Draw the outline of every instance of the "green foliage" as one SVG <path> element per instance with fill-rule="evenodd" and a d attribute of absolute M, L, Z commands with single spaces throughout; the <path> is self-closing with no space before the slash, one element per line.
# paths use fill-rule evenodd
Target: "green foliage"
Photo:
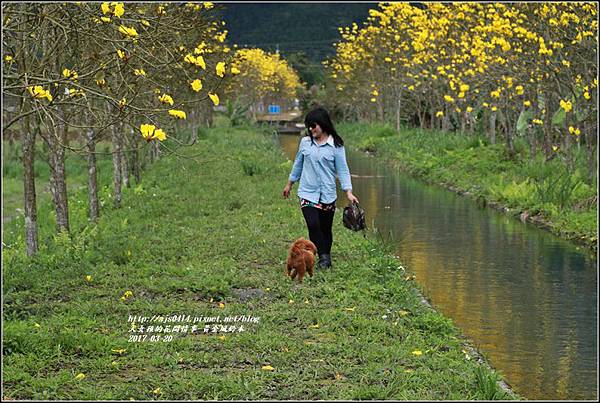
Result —
<path fill-rule="evenodd" d="M 246 116 L 249 109 L 249 105 L 243 105 L 237 101 L 233 102 L 228 99 L 226 102 L 226 114 L 230 122 L 232 127 L 247 125 L 249 122 Z"/>
<path fill-rule="evenodd" d="M 506 393 L 497 385 L 498 379 L 497 374 L 489 372 L 480 366 L 475 368 L 475 376 L 477 387 L 482 399 L 489 400 L 506 400 L 508 397 Z"/>

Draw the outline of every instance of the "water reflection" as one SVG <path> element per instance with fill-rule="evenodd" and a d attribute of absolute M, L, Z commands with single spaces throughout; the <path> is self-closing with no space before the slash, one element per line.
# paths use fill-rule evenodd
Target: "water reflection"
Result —
<path fill-rule="evenodd" d="M 590 255 L 576 246 L 549 233 L 491 209 L 479 209 L 473 201 L 436 186 L 429 186 L 362 154 L 348 151 L 348 160 L 352 174 L 369 177 L 352 177 L 354 191 L 366 211 L 367 221 L 396 244 L 397 254 L 405 266 L 416 275 L 417 280 L 438 310 L 450 318 L 474 341 L 517 392 L 530 399 L 597 399 L 597 276 L 596 263 Z M 291 160 L 296 156 L 299 138 L 295 136 L 280 136 L 283 150 Z M 340 191 L 338 200 L 345 200 Z"/>

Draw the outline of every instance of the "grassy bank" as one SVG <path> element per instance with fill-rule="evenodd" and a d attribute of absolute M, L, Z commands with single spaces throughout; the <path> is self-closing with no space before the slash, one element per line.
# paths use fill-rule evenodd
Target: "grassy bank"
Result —
<path fill-rule="evenodd" d="M 566 168 L 559 151 L 557 157 L 546 163 L 541 156 L 531 161 L 528 147 L 521 139 L 515 139 L 516 158 L 510 158 L 504 144 L 492 145 L 484 138 L 414 129 L 408 129 L 397 132 L 389 126 L 380 124 L 347 123 L 339 125 L 339 131 L 361 150 L 373 153 L 393 162 L 412 174 L 431 183 L 440 184 L 458 192 L 474 197 L 480 205 L 488 205 L 499 208 L 522 219 L 532 222 L 553 232 L 558 235 L 584 245 L 593 250 L 597 250 L 597 184 L 587 179 L 583 149 L 571 172 Z"/>
<path fill-rule="evenodd" d="M 306 236 L 306 228 L 296 200 L 285 200 L 280 196 L 291 166 L 270 136 L 248 129 L 219 128 L 205 131 L 195 147 L 184 151 L 198 161 L 166 156 L 144 173 L 142 185 L 124 191 L 123 208 L 116 210 L 105 202 L 99 224 L 88 226 L 85 217 L 85 191 L 73 194 L 73 237 L 54 237 L 52 214 L 40 214 L 42 252 L 31 261 L 24 257 L 22 236 L 23 220 L 21 215 L 5 225 L 3 257 L 4 324 L 3 345 L 4 398 L 15 399 L 171 399 L 176 400 L 225 399 L 479 399 L 508 398 L 496 384 L 497 375 L 465 352 L 465 342 L 450 321 L 423 305 L 417 287 L 392 254 L 372 234 L 366 237 L 343 228 L 338 214 L 334 225 L 333 270 L 321 271 L 298 286 L 283 276 L 287 247 L 298 236 Z M 163 333 L 159 341 L 149 341 L 155 333 L 146 333 L 147 341 L 131 341 L 140 331 L 131 332 L 130 315 L 155 316 L 185 315 L 177 324 L 189 324 L 188 333 Z M 256 322 L 233 322 L 237 330 L 204 333 L 205 318 L 243 316 L 258 318 Z M 195 333 L 186 317 L 201 318 Z M 39 209 L 50 212 L 47 202 Z"/>

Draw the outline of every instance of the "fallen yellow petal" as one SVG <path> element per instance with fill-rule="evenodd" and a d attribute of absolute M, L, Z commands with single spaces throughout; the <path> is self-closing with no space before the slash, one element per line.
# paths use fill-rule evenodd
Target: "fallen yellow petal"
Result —
<path fill-rule="evenodd" d="M 275 369 L 272 366 L 268 365 L 264 366 L 261 369 L 265 371 L 272 371 Z"/>
<path fill-rule="evenodd" d="M 421 356 L 423 354 L 422 351 L 418 350 L 416 350 L 411 353 L 416 356 Z"/>
<path fill-rule="evenodd" d="M 85 374 L 81 373 L 80 373 L 74 377 L 76 378 L 74 379 L 81 380 L 85 378 Z"/>

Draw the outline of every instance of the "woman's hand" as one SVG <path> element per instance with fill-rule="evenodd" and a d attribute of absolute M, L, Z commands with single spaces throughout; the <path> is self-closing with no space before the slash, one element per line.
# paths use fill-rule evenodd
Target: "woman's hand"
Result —
<path fill-rule="evenodd" d="M 284 188 L 283 191 L 283 197 L 285 198 L 289 198 L 289 195 L 292 187 L 292 183 L 290 182 L 288 182 Z"/>
<path fill-rule="evenodd" d="M 351 203 L 359 203 L 359 202 L 358 198 L 354 195 L 353 196 L 352 190 L 347 190 L 346 193 L 346 195 L 348 199 Z"/>

